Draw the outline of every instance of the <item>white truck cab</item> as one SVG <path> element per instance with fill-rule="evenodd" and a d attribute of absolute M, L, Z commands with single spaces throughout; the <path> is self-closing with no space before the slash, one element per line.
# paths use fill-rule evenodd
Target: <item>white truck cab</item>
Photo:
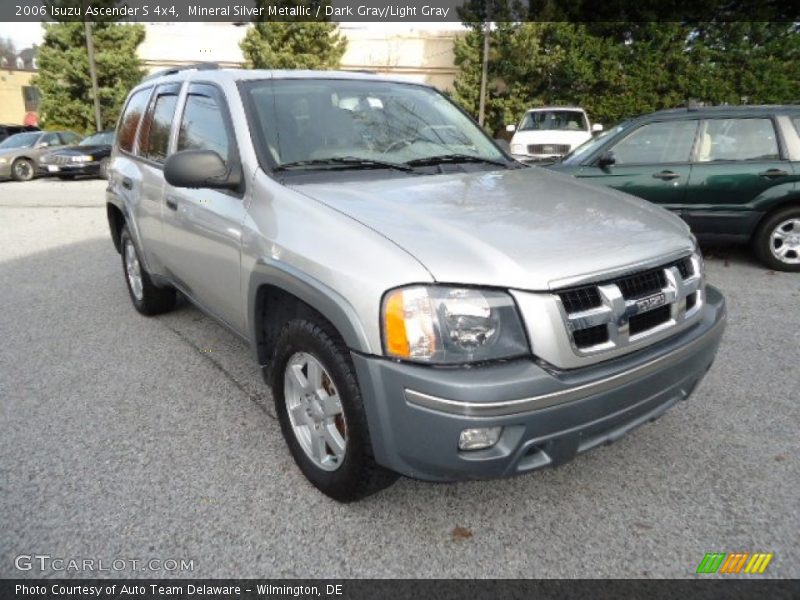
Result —
<path fill-rule="evenodd" d="M 592 125 L 585 110 L 579 107 L 542 107 L 528 110 L 518 125 L 507 125 L 506 130 L 514 133 L 510 145 L 512 155 L 518 160 L 526 162 L 550 160 L 561 157 L 591 138 L 593 134 L 603 130 L 603 126 L 597 123 Z"/>

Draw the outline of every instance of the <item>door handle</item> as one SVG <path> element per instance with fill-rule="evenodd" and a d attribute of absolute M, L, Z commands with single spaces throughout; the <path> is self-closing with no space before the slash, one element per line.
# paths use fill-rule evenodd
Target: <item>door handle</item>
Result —
<path fill-rule="evenodd" d="M 132 191 L 133 185 L 132 179 L 128 177 L 124 177 L 121 183 L 124 188 Z"/>
<path fill-rule="evenodd" d="M 166 196 L 165 202 L 167 207 L 173 211 L 177 211 L 178 207 L 178 200 L 176 197 L 172 196 Z"/>
<path fill-rule="evenodd" d="M 665 170 L 652 175 L 653 178 L 660 179 L 665 181 L 675 179 L 680 177 L 680 174 L 669 170 Z"/>
<path fill-rule="evenodd" d="M 762 172 L 758 173 L 759 176 L 767 178 L 774 178 L 788 176 L 789 173 L 780 169 L 775 168 Z"/>

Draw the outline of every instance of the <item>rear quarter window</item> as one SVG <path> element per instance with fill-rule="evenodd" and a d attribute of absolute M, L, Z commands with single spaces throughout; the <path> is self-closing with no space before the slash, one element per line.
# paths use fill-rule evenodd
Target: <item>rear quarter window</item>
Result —
<path fill-rule="evenodd" d="M 136 91 L 130 98 L 122 116 L 118 128 L 118 132 L 119 148 L 127 152 L 132 152 L 134 146 L 137 129 L 146 108 L 151 88 Z"/>

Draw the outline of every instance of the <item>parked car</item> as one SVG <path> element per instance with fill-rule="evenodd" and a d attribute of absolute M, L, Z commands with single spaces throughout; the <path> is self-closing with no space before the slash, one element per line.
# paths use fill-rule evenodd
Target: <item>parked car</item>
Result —
<path fill-rule="evenodd" d="M 591 140 L 550 168 L 636 195 L 666 208 L 683 218 L 701 240 L 752 243 L 756 253 L 765 264 L 776 270 L 800 272 L 800 106 L 729 106 L 666 110 L 625 121 L 602 137 Z"/>
<path fill-rule="evenodd" d="M 23 132 L 39 131 L 39 128 L 34 126 L 4 124 L 0 124 L 0 142 L 4 141 L 4 140 L 12 135 Z"/>
<path fill-rule="evenodd" d="M 63 147 L 43 155 L 40 160 L 40 175 L 47 176 L 56 176 L 62 179 L 72 179 L 78 176 L 92 176 L 107 179 L 107 172 L 114 136 L 114 131 L 110 130 L 97 133 L 81 140 L 77 145 Z"/>
<path fill-rule="evenodd" d="M 33 179 L 39 169 L 41 157 L 55 147 L 74 144 L 80 141 L 80 136 L 73 132 L 69 131 L 43 132 L 38 131 L 18 133 L 0 143 L 0 178 L 6 178 L 10 177 L 18 181 L 27 181 Z"/>
<path fill-rule="evenodd" d="M 518 125 L 507 125 L 507 132 L 514 132 L 510 144 L 511 154 L 518 160 L 525 162 L 552 160 L 565 155 L 591 138 L 593 134 L 603 131 L 603 126 L 598 123 L 591 125 L 586 111 L 578 107 L 542 107 L 528 110 Z"/>
<path fill-rule="evenodd" d="M 107 188 L 107 218 L 133 306 L 144 316 L 172 310 L 179 291 L 248 342 L 271 390 L 283 434 L 297 466 L 316 487 L 341 502 L 358 499 L 391 483 L 399 475 L 439 481 L 510 476 L 562 463 L 652 420 L 691 394 L 714 360 L 725 322 L 724 297 L 705 281 L 702 257 L 688 228 L 679 218 L 642 200 L 542 169 L 526 168 L 500 151 L 482 129 L 444 95 L 425 85 L 360 73 L 215 69 L 174 69 L 148 79 L 131 91 L 118 126 Z"/>

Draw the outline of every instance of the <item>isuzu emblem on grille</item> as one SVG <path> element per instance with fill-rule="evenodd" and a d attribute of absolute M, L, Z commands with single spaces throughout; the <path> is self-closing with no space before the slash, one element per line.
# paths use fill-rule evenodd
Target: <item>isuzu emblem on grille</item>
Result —
<path fill-rule="evenodd" d="M 636 305 L 639 312 L 642 312 L 650 310 L 666 304 L 666 294 L 662 292 L 648 297 L 636 300 Z"/>

